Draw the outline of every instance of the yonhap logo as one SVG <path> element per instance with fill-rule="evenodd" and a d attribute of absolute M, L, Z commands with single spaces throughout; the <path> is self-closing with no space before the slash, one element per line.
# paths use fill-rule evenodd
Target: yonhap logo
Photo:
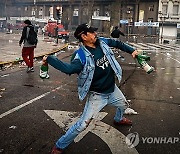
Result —
<path fill-rule="evenodd" d="M 175 144 L 180 142 L 180 138 L 178 137 L 141 137 L 141 140 L 143 144 Z M 139 134 L 136 132 L 132 133 L 131 133 L 127 135 L 125 139 L 126 143 L 127 144 L 129 148 L 133 148 L 137 146 L 138 145 L 140 141 Z"/>
<path fill-rule="evenodd" d="M 129 148 L 133 148 L 139 144 L 139 134 L 136 132 L 132 133 L 131 133 L 126 136 L 126 144 L 127 144 Z"/>

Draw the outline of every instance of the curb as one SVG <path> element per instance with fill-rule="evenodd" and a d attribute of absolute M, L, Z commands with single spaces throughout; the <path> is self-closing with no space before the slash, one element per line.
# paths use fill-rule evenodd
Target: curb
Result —
<path fill-rule="evenodd" d="M 61 50 L 66 48 L 67 46 L 68 48 L 69 43 L 66 43 L 65 45 L 57 49 L 53 49 L 52 51 L 48 52 L 45 54 L 41 54 L 37 56 L 33 57 L 35 58 L 39 58 L 45 56 L 43 55 L 48 55 L 53 54 Z M 19 59 L 19 60 L 12 61 L 0 62 L 0 68 L 2 69 L 3 66 L 9 64 L 16 64 L 23 61 L 23 59 Z"/>

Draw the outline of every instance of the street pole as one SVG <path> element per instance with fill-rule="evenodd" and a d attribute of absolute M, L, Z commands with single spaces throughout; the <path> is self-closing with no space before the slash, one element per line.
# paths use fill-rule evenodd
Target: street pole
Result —
<path fill-rule="evenodd" d="M 60 13 L 60 7 L 58 6 L 57 5 L 56 9 L 57 23 L 56 33 L 57 41 L 56 41 L 58 45 L 58 36 L 59 38 L 58 33 L 58 27 L 60 16 L 61 11 Z"/>
<path fill-rule="evenodd" d="M 163 42 L 163 26 L 164 22 L 163 21 L 163 17 L 162 19 L 162 23 L 161 36 L 161 45 Z"/>
<path fill-rule="evenodd" d="M 127 39 L 129 43 L 129 27 L 130 25 L 128 21 L 128 39 Z"/>
<path fill-rule="evenodd" d="M 58 44 L 58 24 L 59 22 L 57 18 L 57 22 L 56 35 L 57 39 L 56 43 Z"/>

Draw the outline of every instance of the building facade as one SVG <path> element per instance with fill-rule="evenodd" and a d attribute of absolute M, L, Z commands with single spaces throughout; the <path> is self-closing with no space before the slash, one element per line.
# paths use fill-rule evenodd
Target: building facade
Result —
<path fill-rule="evenodd" d="M 180 38 L 180 0 L 160 0 L 159 3 L 158 21 L 160 22 L 160 42 L 162 43 L 167 40 L 173 42 Z"/>
<path fill-rule="evenodd" d="M 137 27 L 133 24 L 136 22 L 154 22 L 158 20 L 158 14 L 159 0 L 3 0 L 0 4 L 1 11 L 0 13 L 0 17 L 3 18 L 5 17 L 7 21 L 17 20 L 21 21 L 28 18 L 34 22 L 38 22 L 44 24 L 50 19 L 55 20 L 57 19 L 57 13 L 56 8 L 60 6 L 60 22 L 64 25 L 66 29 L 73 30 L 79 24 L 87 22 L 92 24 L 94 26 L 98 27 L 100 32 L 109 32 L 113 26 L 120 26 L 125 33 L 130 34 L 155 35 L 159 32 L 159 28 L 149 27 L 146 26 L 142 27 Z"/>

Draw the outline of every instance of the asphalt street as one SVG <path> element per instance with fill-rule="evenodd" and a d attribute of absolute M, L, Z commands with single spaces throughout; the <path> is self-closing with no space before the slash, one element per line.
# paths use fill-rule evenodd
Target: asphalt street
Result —
<path fill-rule="evenodd" d="M 115 54 L 123 69 L 123 78 L 120 84 L 117 84 L 125 95 L 131 107 L 139 114 L 135 115 L 125 115 L 134 122 L 131 127 L 127 126 L 113 126 L 113 118 L 115 111 L 114 107 L 108 106 L 103 109 L 99 116 L 99 122 L 95 121 L 84 135 L 80 135 L 65 151 L 65 153 L 70 154 L 130 154 L 134 153 L 145 154 L 179 154 L 180 150 L 180 124 L 179 120 L 180 114 L 180 60 L 179 45 L 174 49 L 168 49 L 161 48 L 158 50 L 146 49 L 147 54 L 152 58 L 149 64 L 156 69 L 150 74 L 146 74 L 146 72 L 140 68 L 136 61 L 128 53 L 120 52 Z M 49 153 L 57 140 L 66 130 L 71 123 L 75 121 L 79 114 L 83 111 L 84 103 L 78 100 L 77 89 L 77 75 L 67 75 L 60 72 L 51 67 L 49 69 L 50 79 L 43 79 L 39 78 L 39 69 L 41 64 L 38 60 L 35 64 L 35 72 L 26 74 L 26 67 L 19 67 L 19 63 L 11 68 L 0 71 L 0 134 L 1 138 L 0 143 L 0 153 L 14 154 L 27 153 L 35 154 L 40 153 L 44 154 Z M 68 62 L 74 49 L 69 50 L 65 48 L 64 52 L 57 54 L 58 58 Z M 126 143 L 126 136 L 130 136 L 131 144 Z M 175 47 L 172 44 L 167 46 Z M 120 58 L 120 55 L 125 58 Z"/>

